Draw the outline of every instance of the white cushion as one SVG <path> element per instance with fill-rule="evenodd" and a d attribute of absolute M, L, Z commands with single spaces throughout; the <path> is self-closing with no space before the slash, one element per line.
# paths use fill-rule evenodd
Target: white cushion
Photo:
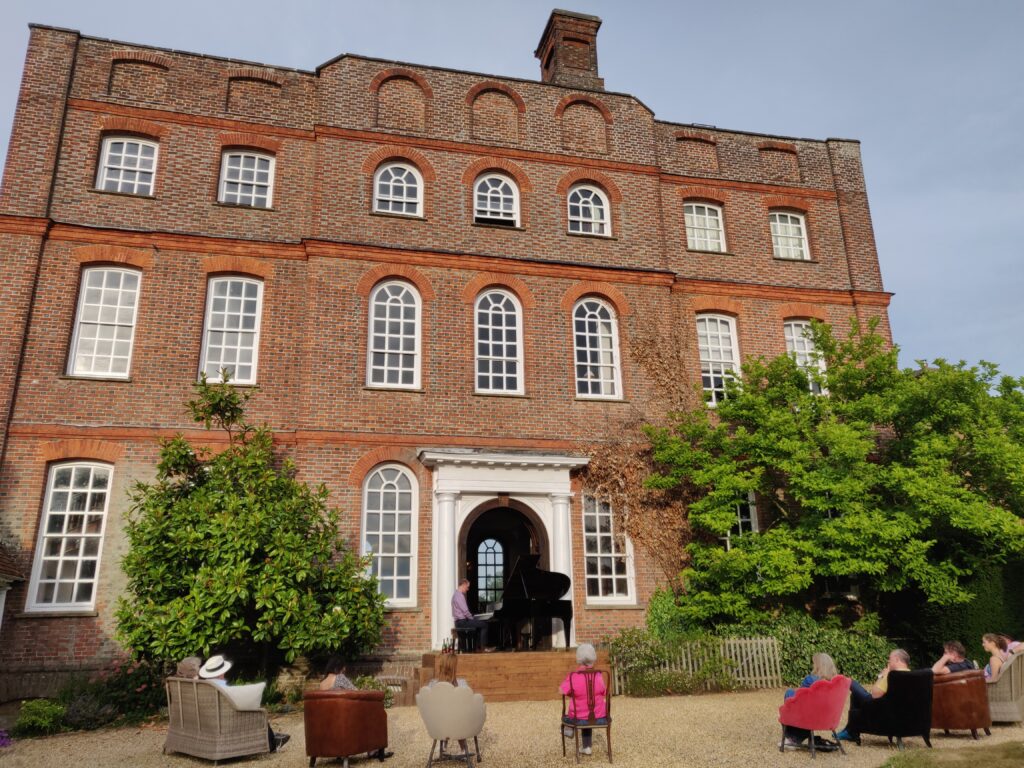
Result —
<path fill-rule="evenodd" d="M 261 702 L 266 683 L 261 682 L 252 684 L 220 687 L 221 689 L 228 697 L 231 701 L 235 709 L 239 711 L 256 711 L 261 709 Z"/>

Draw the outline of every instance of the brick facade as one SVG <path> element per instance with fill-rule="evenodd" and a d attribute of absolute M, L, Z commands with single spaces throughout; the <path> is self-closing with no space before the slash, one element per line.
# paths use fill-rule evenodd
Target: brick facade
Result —
<path fill-rule="evenodd" d="M 308 481 L 327 484 L 352 544 L 360 541 L 362 481 L 382 461 L 406 465 L 419 484 L 416 605 L 392 612 L 387 648 L 415 652 L 431 646 L 433 473 L 416 458 L 423 448 L 568 453 L 609 433 L 657 396 L 629 349 L 639 331 L 676 325 L 694 339 L 696 313 L 713 310 L 735 318 L 741 355 L 777 355 L 785 350 L 782 321 L 791 317 L 816 317 L 844 327 L 851 317 L 880 319 L 883 333 L 890 333 L 857 142 L 782 138 L 661 122 L 637 98 L 604 91 L 597 69 L 595 17 L 555 13 L 544 33 L 541 83 L 344 55 L 309 72 L 116 43 L 47 27 L 33 27 L 0 199 L 0 534 L 26 578 L 32 569 L 49 464 L 70 458 L 107 462 L 114 473 L 94 611 L 72 616 L 26 612 L 27 582 L 17 583 L 7 596 L 0 638 L 6 671 L 24 675 L 96 666 L 117 653 L 111 609 L 119 592 L 126 487 L 153 476 L 158 437 L 194 432 L 183 407 L 199 369 L 208 277 L 238 273 L 263 280 L 258 372 L 251 417 L 269 423 Z M 131 266 L 142 276 L 128 380 L 84 378 L 66 374 L 83 268 L 101 264 Z M 388 278 L 414 285 L 421 298 L 421 383 L 414 391 L 367 388 L 368 296 Z M 525 393 L 521 396 L 481 395 L 474 391 L 473 301 L 491 285 L 508 290 L 522 305 Z M 571 316 L 575 300 L 600 295 L 617 313 L 623 397 L 599 401 L 576 397 Z M 583 585 L 581 483 L 573 473 L 570 529 L 576 636 L 589 639 L 643 621 L 643 606 L 661 578 L 644 552 L 636 551 L 633 606 L 588 607 Z M 139 135 L 159 143 L 153 197 L 97 191 L 96 176 L 103 136 Z M 270 153 L 276 159 L 272 209 L 256 209 L 216 202 L 222 148 L 239 146 Z M 391 159 L 414 164 L 424 180 L 422 219 L 372 212 L 373 171 Z M 473 223 L 473 181 L 487 170 L 506 174 L 518 183 L 522 218 L 517 228 Z M 611 201 L 611 238 L 568 233 L 566 191 L 584 181 L 600 187 Z M 723 208 L 727 253 L 688 251 L 683 206 L 689 200 L 711 202 Z M 774 258 L 767 214 L 776 208 L 805 214 L 811 260 L 796 262 Z M 699 386 L 700 365 L 690 354 L 687 374 Z"/>

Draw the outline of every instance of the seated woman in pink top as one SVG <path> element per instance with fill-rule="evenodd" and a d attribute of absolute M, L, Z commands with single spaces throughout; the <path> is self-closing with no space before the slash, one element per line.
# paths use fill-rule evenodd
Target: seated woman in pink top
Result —
<path fill-rule="evenodd" d="M 584 724 L 589 722 L 590 710 L 586 680 L 583 672 L 592 668 L 596 662 L 596 652 L 594 646 L 586 642 L 578 646 L 576 656 L 578 668 L 567 676 L 559 688 L 563 695 L 571 696 L 567 714 L 564 718 L 564 722 L 574 724 Z M 594 680 L 594 716 L 597 724 L 605 724 L 607 720 L 606 688 L 602 676 L 598 674 Z M 592 738 L 592 730 L 587 727 L 582 730 L 582 754 L 591 754 Z"/>

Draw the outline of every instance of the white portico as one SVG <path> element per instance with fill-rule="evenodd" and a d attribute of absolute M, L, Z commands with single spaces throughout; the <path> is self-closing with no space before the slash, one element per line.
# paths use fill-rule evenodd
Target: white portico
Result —
<path fill-rule="evenodd" d="M 433 470 L 432 517 L 432 647 L 436 649 L 449 637 L 452 626 L 451 598 L 457 584 L 460 532 L 474 511 L 499 499 L 506 499 L 528 510 L 533 521 L 544 529 L 542 539 L 548 543 L 547 561 L 551 571 L 572 576 L 571 507 L 571 470 L 587 465 L 588 460 L 582 457 L 531 452 L 487 452 L 474 449 L 424 449 L 419 452 L 420 462 Z M 555 632 L 555 644 L 562 645 L 561 633 Z"/>

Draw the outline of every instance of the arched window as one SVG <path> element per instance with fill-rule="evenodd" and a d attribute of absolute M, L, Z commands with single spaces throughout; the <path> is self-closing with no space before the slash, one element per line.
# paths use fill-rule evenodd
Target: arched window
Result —
<path fill-rule="evenodd" d="M 807 239 L 805 215 L 797 213 L 774 211 L 769 216 L 773 247 L 774 258 L 797 260 L 810 260 L 809 246 Z"/>
<path fill-rule="evenodd" d="M 476 321 L 475 347 L 476 367 L 476 391 L 487 393 L 518 394 L 523 393 L 523 357 L 520 311 L 519 302 L 509 293 L 502 290 L 489 290 L 477 298 L 475 315 Z"/>
<path fill-rule="evenodd" d="M 373 211 L 418 217 L 423 217 L 423 179 L 418 170 L 409 164 L 399 163 L 389 163 L 378 167 L 374 177 Z"/>
<path fill-rule="evenodd" d="M 219 203 L 259 208 L 271 208 L 273 200 L 273 186 L 275 159 L 273 155 L 250 150 L 232 149 L 223 151 L 218 198 Z"/>
<path fill-rule="evenodd" d="M 377 579 L 380 593 L 386 596 L 390 605 L 415 605 L 415 553 L 417 494 L 417 485 L 411 472 L 401 465 L 389 464 L 377 468 L 365 479 L 363 495 L 363 517 L 362 554 L 372 556 L 371 571 Z"/>
<path fill-rule="evenodd" d="M 474 186 L 474 222 L 479 223 L 515 227 L 520 226 L 520 215 L 519 192 L 515 183 L 505 175 L 490 173 L 478 178 Z"/>
<path fill-rule="evenodd" d="M 590 234 L 611 236 L 610 205 L 604 192 L 595 186 L 582 184 L 571 188 L 567 197 L 568 207 L 568 228 L 570 233 Z"/>
<path fill-rule="evenodd" d="M 573 311 L 573 321 L 575 357 L 576 389 L 578 396 L 592 398 L 621 398 L 621 377 L 619 367 L 617 324 L 614 312 L 606 302 L 593 296 L 577 301 Z"/>
<path fill-rule="evenodd" d="M 824 360 L 816 349 L 811 332 L 811 325 L 809 320 L 785 320 L 784 325 L 784 334 L 787 352 L 794 358 L 797 364 L 808 373 L 810 391 L 815 394 L 822 394 L 824 390 L 820 381 L 815 380 L 815 373 L 824 373 L 826 369 Z"/>
<path fill-rule="evenodd" d="M 701 367 L 702 385 L 708 401 L 712 407 L 726 397 L 726 380 L 736 376 L 739 362 L 739 355 L 736 338 L 735 321 L 731 317 L 720 315 L 709 314 L 697 316 L 698 349 Z"/>
<path fill-rule="evenodd" d="M 233 384 L 256 384 L 261 318 L 263 284 L 261 280 L 237 276 L 228 276 L 209 279 L 200 373 L 205 373 L 208 379 L 215 381 L 220 379 L 222 370 L 227 371 Z"/>
<path fill-rule="evenodd" d="M 477 585 L 478 605 L 482 606 L 500 601 L 504 584 L 504 558 L 502 544 L 493 538 L 488 538 L 481 542 L 477 551 Z"/>
<path fill-rule="evenodd" d="M 369 303 L 370 308 L 367 377 L 367 385 L 372 386 L 406 388 L 418 388 L 420 384 L 420 317 L 421 301 L 418 292 L 409 284 L 403 281 L 387 281 L 377 286 L 372 292 Z"/>
<path fill-rule="evenodd" d="M 139 138 L 119 136 L 108 136 L 103 139 L 100 162 L 97 173 L 96 188 L 105 191 L 151 197 L 154 193 L 154 182 L 158 152 L 157 142 Z"/>
<path fill-rule="evenodd" d="M 67 375 L 108 378 L 128 378 L 132 353 L 140 286 L 141 275 L 137 270 L 103 266 L 83 269 L 77 315 Z"/>
<path fill-rule="evenodd" d="M 724 252 L 726 249 L 722 210 L 720 207 L 704 203 L 695 203 L 684 203 L 684 215 L 687 239 L 687 249 L 693 251 Z"/>
<path fill-rule="evenodd" d="M 96 588 L 110 492 L 112 469 L 109 465 L 90 462 L 57 463 L 50 468 L 26 610 L 31 611 L 91 610 L 95 604 Z"/>

